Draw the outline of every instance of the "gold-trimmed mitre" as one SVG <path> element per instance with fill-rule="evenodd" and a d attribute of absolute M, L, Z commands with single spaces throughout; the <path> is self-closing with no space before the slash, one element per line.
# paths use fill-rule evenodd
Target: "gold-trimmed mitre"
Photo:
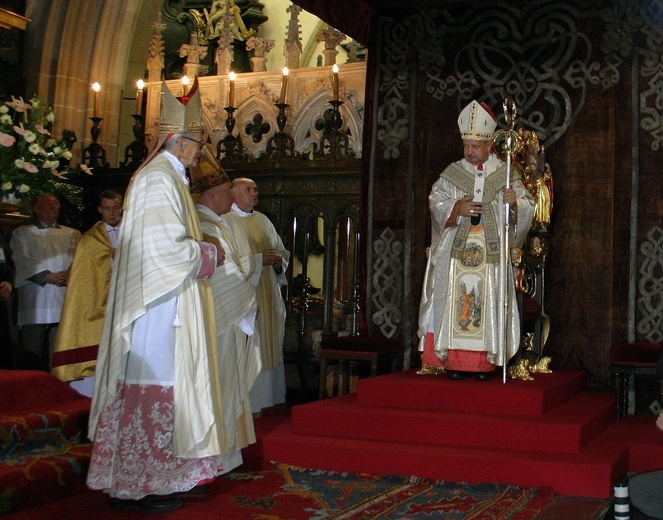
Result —
<path fill-rule="evenodd" d="M 164 79 L 162 83 L 162 100 L 160 114 L 159 132 L 161 136 L 178 133 L 203 132 L 202 117 L 202 107 L 199 89 L 198 78 L 196 77 L 190 92 L 181 98 L 178 98 L 171 93 Z"/>
<path fill-rule="evenodd" d="M 483 103 L 479 104 L 476 100 L 472 100 L 461 112 L 458 119 L 458 125 L 460 130 L 461 138 L 465 140 L 487 141 L 491 140 L 495 131 L 498 121 L 488 106 Z"/>
<path fill-rule="evenodd" d="M 220 164 L 215 159 L 206 146 L 203 154 L 200 158 L 198 165 L 190 168 L 191 181 L 190 190 L 191 194 L 201 194 L 210 189 L 231 181 Z"/>
<path fill-rule="evenodd" d="M 141 168 L 151 161 L 160 151 L 166 140 L 174 135 L 192 132 L 203 132 L 202 115 L 202 106 L 197 76 L 189 93 L 181 98 L 174 96 L 164 80 L 162 83 L 161 92 L 160 115 L 159 129 L 156 142 Z"/>

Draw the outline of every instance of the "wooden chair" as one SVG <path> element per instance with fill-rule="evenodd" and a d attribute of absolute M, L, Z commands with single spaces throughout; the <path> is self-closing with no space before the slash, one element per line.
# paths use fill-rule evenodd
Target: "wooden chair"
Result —
<path fill-rule="evenodd" d="M 657 366 L 662 349 L 661 344 L 640 342 L 642 343 L 622 343 L 613 345 L 610 350 L 609 361 L 609 368 L 613 378 L 616 401 L 616 409 L 617 421 L 627 414 L 630 375 L 657 375 Z"/>
<path fill-rule="evenodd" d="M 389 360 L 389 371 L 394 371 L 398 360 L 399 345 L 397 341 L 381 337 L 346 336 L 325 338 L 321 343 L 320 365 L 319 398 L 324 399 L 326 393 L 327 371 L 330 362 L 334 362 L 338 365 L 333 374 L 332 395 L 342 395 L 350 393 L 350 380 L 352 376 L 351 366 L 356 363 L 364 361 L 370 363 L 370 376 L 376 376 L 378 372 L 380 358 L 385 358 Z"/>

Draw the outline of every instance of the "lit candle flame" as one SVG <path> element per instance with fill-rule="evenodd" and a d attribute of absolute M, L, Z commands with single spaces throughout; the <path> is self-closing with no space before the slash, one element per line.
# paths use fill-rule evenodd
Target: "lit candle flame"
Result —
<path fill-rule="evenodd" d="M 333 97 L 334 101 L 338 101 L 339 99 L 339 76 L 338 78 L 339 69 L 338 65 L 334 64 L 332 68 L 333 76 Z"/>
<path fill-rule="evenodd" d="M 100 84 L 97 82 L 92 83 L 92 88 L 94 92 L 93 114 L 93 117 L 97 117 L 98 110 L 98 106 L 99 92 L 101 88 Z"/>
<path fill-rule="evenodd" d="M 234 101 L 234 92 L 235 86 L 236 74 L 234 71 L 230 71 L 228 75 L 229 81 L 229 90 L 228 105 L 229 107 L 233 107 Z"/>
<path fill-rule="evenodd" d="M 285 104 L 287 90 L 289 70 L 287 66 L 285 66 L 282 70 L 282 82 L 281 89 L 280 102 L 281 104 Z"/>
<path fill-rule="evenodd" d="M 136 105 L 136 114 L 138 115 L 142 115 L 142 105 L 143 97 L 144 81 L 140 78 L 136 83 L 137 88 Z"/>

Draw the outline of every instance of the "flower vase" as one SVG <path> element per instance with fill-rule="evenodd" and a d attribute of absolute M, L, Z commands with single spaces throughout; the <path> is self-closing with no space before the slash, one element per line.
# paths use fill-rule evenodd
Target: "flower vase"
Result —
<path fill-rule="evenodd" d="M 16 213 L 20 212 L 24 207 L 24 200 L 12 194 L 4 194 L 0 200 L 0 213 Z"/>

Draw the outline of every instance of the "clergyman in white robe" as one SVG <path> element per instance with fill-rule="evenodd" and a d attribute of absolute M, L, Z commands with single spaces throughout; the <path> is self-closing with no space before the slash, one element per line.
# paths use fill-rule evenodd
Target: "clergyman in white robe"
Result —
<path fill-rule="evenodd" d="M 286 401 L 286 386 L 283 356 L 283 344 L 285 328 L 286 309 L 280 289 L 280 285 L 287 285 L 286 273 L 290 254 L 285 248 L 281 239 L 273 225 L 265 215 L 255 210 L 249 212 L 242 210 L 235 202 L 231 212 L 224 216 L 237 241 L 237 255 L 241 257 L 252 257 L 252 265 L 262 273 L 257 291 L 259 313 L 257 324 L 260 342 L 262 369 L 250 392 L 251 407 L 254 414 L 264 409 Z M 279 272 L 271 265 L 263 265 L 263 251 L 273 251 L 283 260 Z"/>

